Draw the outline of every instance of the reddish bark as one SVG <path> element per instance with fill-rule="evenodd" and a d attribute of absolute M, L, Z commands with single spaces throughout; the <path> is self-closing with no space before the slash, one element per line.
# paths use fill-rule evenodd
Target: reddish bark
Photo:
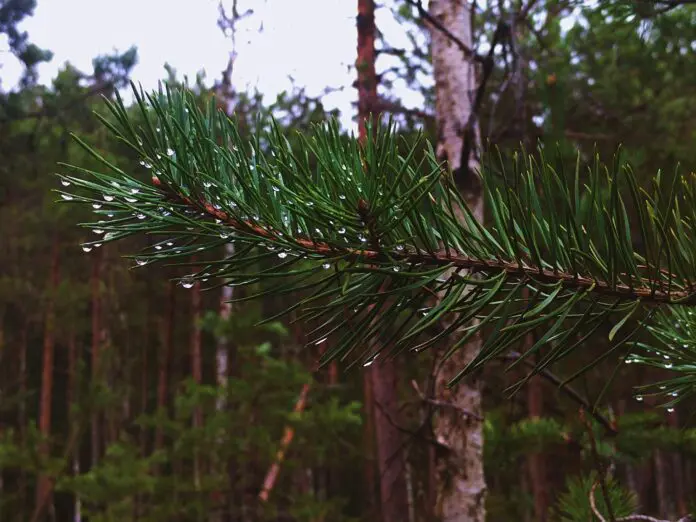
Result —
<path fill-rule="evenodd" d="M 375 38 L 374 0 L 358 0 L 358 14 L 356 19 L 357 33 L 357 57 L 356 61 L 358 97 L 358 113 L 359 141 L 364 142 L 367 137 L 366 119 L 370 117 L 370 107 L 376 98 L 377 92 L 375 65 L 375 50 L 374 46 Z M 373 382 L 375 378 L 373 374 L 379 370 L 373 366 L 365 369 L 363 376 L 364 412 L 365 421 L 364 428 L 365 473 L 366 503 L 367 512 L 371 513 L 378 508 L 377 496 L 375 460 L 375 440 Z"/>
<path fill-rule="evenodd" d="M 167 397 L 170 359 L 171 358 L 175 309 L 175 285 L 170 282 L 167 309 L 167 313 L 163 330 L 161 350 L 159 355 L 158 366 L 157 410 L 161 412 L 165 412 L 167 405 Z M 156 450 L 162 448 L 163 444 L 163 434 L 162 429 L 159 425 L 156 429 L 154 446 Z"/>
<path fill-rule="evenodd" d="M 549 500 L 546 465 L 546 460 L 543 452 L 536 452 L 528 456 L 528 466 L 531 488 L 534 500 L 535 520 L 539 522 L 546 522 L 548 515 Z M 542 381 L 540 377 L 536 376 L 531 379 L 528 385 L 528 392 L 527 397 L 528 401 L 528 414 L 531 419 L 540 419 L 543 415 L 543 392 Z"/>
<path fill-rule="evenodd" d="M 684 478 L 684 462 L 681 454 L 674 451 L 671 455 L 671 460 L 673 476 L 673 493 L 675 501 L 676 515 L 681 517 L 686 516 L 689 512 Z M 679 418 L 676 410 L 668 415 L 668 424 L 675 429 L 679 429 Z"/>
<path fill-rule="evenodd" d="M 536 452 L 529 455 L 527 460 L 531 489 L 534 501 L 535 520 L 539 522 L 546 522 L 548 518 L 549 499 L 547 478 L 546 461 L 543 452 Z M 544 410 L 543 389 L 543 383 L 541 377 L 536 376 L 530 379 L 527 389 L 527 395 L 528 415 L 530 419 L 539 419 L 543 417 Z M 534 336 L 530 334 L 525 337 L 526 350 L 534 345 Z"/>
<path fill-rule="evenodd" d="M 94 382 L 99 378 L 100 371 L 99 367 L 100 363 L 102 336 L 102 304 L 101 297 L 102 271 L 103 255 L 102 250 L 99 248 L 94 251 L 92 259 L 91 288 L 91 307 L 91 376 Z M 92 466 L 96 465 L 100 455 L 100 417 L 97 412 L 92 416 L 91 423 L 91 440 Z"/>
<path fill-rule="evenodd" d="M 382 518 L 385 522 L 397 520 L 408 520 L 409 511 L 404 459 L 402 435 L 398 427 L 397 371 L 394 359 L 375 364 L 371 372 L 373 390 L 374 394 L 374 412 L 378 467 L 380 479 L 380 494 Z"/>
<path fill-rule="evenodd" d="M 59 241 L 55 239 L 52 246 L 50 275 L 48 289 L 49 293 L 46 306 L 43 347 L 42 374 L 42 380 L 39 410 L 39 430 L 43 437 L 49 438 L 51 430 L 52 396 L 53 388 L 54 353 L 55 343 L 55 293 L 60 281 L 59 260 L 60 246 Z M 45 497 L 50 494 L 50 485 L 48 477 L 40 476 L 37 483 L 36 500 L 37 506 L 45 502 Z M 49 453 L 47 443 L 40 448 L 41 453 L 45 456 Z"/>
<path fill-rule="evenodd" d="M 358 0 L 358 13 L 356 21 L 358 37 L 356 66 L 358 77 L 357 81 L 358 95 L 358 113 L 359 135 L 362 142 L 366 136 L 366 120 L 370 115 L 370 111 L 377 98 L 377 81 L 375 65 L 375 37 L 376 31 L 374 13 L 374 0 Z"/>

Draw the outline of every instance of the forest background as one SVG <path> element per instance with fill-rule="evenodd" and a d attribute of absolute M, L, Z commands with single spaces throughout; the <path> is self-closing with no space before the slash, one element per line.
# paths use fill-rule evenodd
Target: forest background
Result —
<path fill-rule="evenodd" d="M 33 0 L 0 3 L 0 31 L 24 69 L 18 84 L 0 94 L 0 520 L 139 520 L 436 521 L 441 478 L 436 463 L 446 448 L 433 434 L 430 417 L 443 405 L 431 395 L 433 355 L 427 351 L 350 370 L 339 362 L 317 370 L 316 361 L 335 339 L 307 345 L 308 333 L 293 315 L 274 318 L 293 299 L 260 284 L 261 301 L 243 301 L 245 290 L 175 281 L 207 260 L 191 253 L 183 265 L 154 269 L 122 256 L 140 246 L 160 246 L 146 237 L 127 244 L 100 243 L 104 230 L 81 231 L 74 223 L 91 219 L 83 209 L 60 204 L 57 162 L 90 165 L 94 160 L 69 137 L 74 132 L 123 169 L 144 177 L 147 169 L 99 123 L 91 111 L 105 112 L 100 96 L 112 99 L 118 89 L 127 97 L 137 49 L 95 58 L 91 72 L 65 65 L 51 82 L 39 83 L 37 67 L 52 57 L 21 31 L 21 21 L 33 13 Z M 591 163 L 596 152 L 609 163 L 621 144 L 621 155 L 646 183 L 660 168 L 666 177 L 693 167 L 696 112 L 696 7 L 680 2 L 501 1 L 497 2 L 450 2 L 471 8 L 479 88 L 471 94 L 485 148 L 495 143 L 504 154 L 543 147 L 560 164 Z M 612 510 L 618 515 L 638 512 L 673 520 L 695 509 L 693 398 L 665 408 L 659 399 L 636 391 L 639 385 L 661 379 L 668 371 L 626 364 L 626 353 L 612 354 L 570 384 L 559 384 L 583 362 L 596 361 L 607 349 L 608 324 L 584 342 L 580 357 L 537 375 L 512 397 L 505 391 L 522 376 L 490 365 L 477 378 L 482 390 L 486 520 L 591 520 L 591 490 L 598 473 L 611 475 Z M 434 143 L 439 141 L 429 37 L 439 29 L 425 3 L 409 0 L 380 3 L 362 0 L 356 6 L 354 85 L 332 85 L 315 97 L 298 85 L 272 99 L 251 88 L 237 89 L 235 73 L 240 23 L 261 29 L 263 21 L 252 2 L 223 2 L 210 29 L 229 37 L 230 61 L 187 82 L 202 104 L 214 97 L 219 108 L 238 119 L 241 131 L 251 136 L 276 121 L 292 143 L 315 124 L 339 116 L 347 135 L 369 112 L 391 114 L 408 140 L 421 130 Z M 328 111 L 323 100 L 337 89 L 354 93 L 355 110 Z M 297 11 L 297 30 L 311 32 L 310 15 Z M 186 82 L 170 66 L 163 81 L 174 87 Z M 527 339 L 514 350 L 521 354 L 529 345 Z"/>

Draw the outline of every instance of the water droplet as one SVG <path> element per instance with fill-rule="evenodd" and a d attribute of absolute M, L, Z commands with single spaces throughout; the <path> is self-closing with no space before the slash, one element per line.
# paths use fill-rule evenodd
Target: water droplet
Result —
<path fill-rule="evenodd" d="M 665 390 L 666 388 L 666 386 L 664 385 L 662 385 L 660 386 L 659 387 L 660 390 Z"/>
<path fill-rule="evenodd" d="M 166 150 L 168 156 L 170 156 L 170 157 L 174 155 L 174 150 L 171 148 L 167 148 L 167 152 Z"/>
<path fill-rule="evenodd" d="M 366 237 L 362 234 L 361 233 L 358 237 L 359 240 L 364 243 L 365 242 L 367 241 Z"/>
<path fill-rule="evenodd" d="M 173 246 L 173 242 L 168 242 L 167 241 L 166 246 L 172 247 L 170 246 Z"/>
<path fill-rule="evenodd" d="M 159 127 L 157 127 L 156 130 L 156 132 L 160 133 L 161 132 L 161 128 Z"/>
<path fill-rule="evenodd" d="M 404 250 L 404 246 L 400 244 L 396 246 L 396 250 L 401 252 L 402 251 Z"/>
<path fill-rule="evenodd" d="M 94 245 L 95 248 L 99 248 L 103 245 L 101 243 L 97 243 L 95 244 Z"/>
<path fill-rule="evenodd" d="M 342 227 L 338 229 L 338 233 L 341 235 L 345 234 L 346 233 L 346 229 L 343 227 Z"/>
<path fill-rule="evenodd" d="M 278 193 L 280 190 L 280 188 L 276 186 L 272 186 L 272 189 L 274 193 Z"/>
<path fill-rule="evenodd" d="M 392 267 L 392 269 L 394 272 L 398 272 L 400 271 L 400 267 L 399 266 L 396 266 Z"/>
<path fill-rule="evenodd" d="M 323 269 L 327 270 L 330 269 L 331 265 L 330 263 L 325 263 L 322 265 Z"/>
<path fill-rule="evenodd" d="M 149 163 L 144 161 L 140 161 L 140 165 L 146 169 L 151 169 L 152 167 L 153 166 Z"/>
<path fill-rule="evenodd" d="M 99 209 L 103 206 L 102 205 L 101 203 L 93 203 L 92 206 L 95 210 L 98 209 Z"/>
<path fill-rule="evenodd" d="M 82 245 L 82 250 L 87 253 L 91 251 L 92 250 L 92 246 L 84 245 L 83 247 Z"/>
<path fill-rule="evenodd" d="M 671 359 L 670 358 L 670 356 L 665 354 L 663 354 L 663 358 L 667 360 Z"/>
<path fill-rule="evenodd" d="M 103 199 L 108 202 L 110 202 L 114 200 L 115 199 L 114 196 L 107 194 L 103 194 Z"/>
<path fill-rule="evenodd" d="M 667 369 L 671 369 L 673 367 L 672 363 L 669 363 L 664 365 L 664 367 Z"/>
<path fill-rule="evenodd" d="M 114 217 L 114 214 L 113 213 L 109 213 L 108 212 L 107 217 L 112 218 Z"/>
<path fill-rule="evenodd" d="M 139 214 L 136 214 L 137 219 L 142 220 L 146 218 L 146 215 L 141 213 L 137 213 Z"/>
<path fill-rule="evenodd" d="M 136 203 L 137 201 L 137 199 L 135 198 L 126 197 L 125 200 L 130 203 Z"/>
<path fill-rule="evenodd" d="M 227 239 L 229 236 L 230 235 L 224 232 L 223 232 L 219 234 L 220 238 L 225 239 Z"/>
<path fill-rule="evenodd" d="M 339 197 L 339 199 L 344 200 L 346 199 L 346 196 L 344 194 L 340 194 Z"/>
<path fill-rule="evenodd" d="M 288 254 L 285 252 L 279 252 L 278 255 L 279 258 L 282 259 L 286 258 Z"/>
<path fill-rule="evenodd" d="M 674 397 L 677 397 L 678 396 L 678 392 L 672 392 L 670 395 Z"/>
<path fill-rule="evenodd" d="M 62 199 L 63 199 L 67 201 L 73 200 L 73 196 L 66 194 L 61 194 Z"/>
<path fill-rule="evenodd" d="M 370 366 L 374 363 L 378 356 L 378 354 L 375 354 L 375 355 L 366 361 L 363 365 L 363 367 L 368 367 Z"/>
<path fill-rule="evenodd" d="M 65 180 L 61 180 L 61 182 L 62 186 L 67 187 L 71 185 L 71 183 L 69 181 Z"/>
<path fill-rule="evenodd" d="M 162 246 L 160 245 L 156 245 L 154 246 L 155 250 L 159 250 L 158 251 L 162 249 Z"/>
<path fill-rule="evenodd" d="M 120 188 L 120 184 L 116 181 L 111 181 L 111 185 L 116 188 Z"/>
<path fill-rule="evenodd" d="M 136 264 L 139 266 L 143 266 L 147 264 L 149 262 L 145 259 L 142 259 L 136 258 Z"/>
<path fill-rule="evenodd" d="M 192 276 L 185 276 L 185 277 L 181 279 L 180 284 L 183 288 L 189 289 L 193 287 L 195 283 L 195 282 Z"/>
<path fill-rule="evenodd" d="M 306 206 L 311 207 L 313 207 L 314 203 L 310 201 L 309 200 L 306 204 Z"/>
<path fill-rule="evenodd" d="M 97 235 L 100 235 L 104 234 L 105 231 L 102 229 L 93 229 L 93 233 Z"/>
<path fill-rule="evenodd" d="M 185 108 L 184 111 L 184 112 L 188 114 L 189 112 L 189 108 Z"/>
<path fill-rule="evenodd" d="M 319 340 L 314 343 L 315 345 L 319 345 L 327 341 L 328 337 L 325 337 Z"/>
<path fill-rule="evenodd" d="M 640 395 L 639 395 L 635 397 L 636 401 L 641 402 L 643 401 L 643 397 Z"/>
<path fill-rule="evenodd" d="M 673 413 L 675 411 L 674 407 L 669 407 L 668 409 L 667 407 L 667 412 L 669 413 Z"/>
<path fill-rule="evenodd" d="M 133 189 L 130 189 L 131 194 L 136 194 L 140 192 L 140 189 L 136 188 L 131 188 Z"/>

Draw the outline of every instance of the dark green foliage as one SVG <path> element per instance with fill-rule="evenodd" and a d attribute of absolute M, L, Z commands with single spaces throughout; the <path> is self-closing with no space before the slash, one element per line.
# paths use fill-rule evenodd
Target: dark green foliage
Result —
<path fill-rule="evenodd" d="M 599 520 L 592 511 L 589 500 L 593 485 L 597 484 L 597 477 L 594 472 L 586 476 L 570 477 L 566 483 L 566 490 L 559 498 L 555 510 L 556 519 L 560 522 L 585 522 Z M 617 518 L 634 514 L 637 509 L 637 502 L 634 494 L 622 487 L 615 480 L 609 479 L 606 483 L 613 514 Z M 594 487 L 594 496 L 597 510 L 608 520 L 608 512 L 605 499 L 600 493 L 599 485 Z"/>
<path fill-rule="evenodd" d="M 97 213 L 114 215 L 113 220 L 87 224 L 105 229 L 104 242 L 144 233 L 162 236 L 156 248 L 138 253 L 138 264 L 172 261 L 236 240 L 235 255 L 182 278 L 184 287 L 214 275 L 236 285 L 275 280 L 274 294 L 306 290 L 313 292 L 289 308 L 301 310 L 303 319 L 319 325 L 311 331 L 309 343 L 317 343 L 335 331 L 342 334 L 324 359 L 343 358 L 367 362 L 380 355 L 372 347 L 381 332 L 394 331 L 386 344 L 390 353 L 425 350 L 459 328 L 467 331 L 450 347 L 450 354 L 484 327 L 488 338 L 478 356 L 455 380 L 495 358 L 543 324 L 547 331 L 511 368 L 533 354 L 542 354 L 535 371 L 562 359 L 610 319 L 616 321 L 608 335 L 610 347 L 595 363 L 617 352 L 654 313 L 654 306 L 695 302 L 696 256 L 693 229 L 696 218 L 696 178 L 691 174 L 667 183 L 658 173 L 650 191 L 641 188 L 631 170 L 617 159 L 611 168 L 595 160 L 586 173 L 578 160 L 574 172 L 557 171 L 544 157 L 516 156 L 512 172 L 498 171 L 494 162 L 487 166 L 483 179 L 487 206 L 493 218 L 487 229 L 476 222 L 431 151 L 416 162 L 417 143 L 399 153 L 393 128 L 374 128 L 365 148 L 341 137 L 335 125 L 318 126 L 312 138 L 305 138 L 293 149 L 276 128 L 243 140 L 235 124 L 211 105 L 202 112 L 185 92 L 169 90 L 146 96 L 136 93 L 142 117 L 140 124 L 128 114 L 121 102 L 108 105 L 115 122 L 101 118 L 115 135 L 140 155 L 143 167 L 152 172 L 152 183 L 143 183 L 101 157 L 94 149 L 79 141 L 109 172 L 72 167 L 79 175 L 62 178 L 86 191 L 76 194 L 65 192 L 61 197 L 69 201 L 104 205 Z M 629 222 L 628 207 L 638 215 L 638 236 Z M 444 315 L 455 317 L 443 331 L 437 328 Z M 431 307 L 430 296 L 444 297 Z M 371 328 L 343 327 L 371 323 Z M 269 266 L 259 272 L 256 262 Z M 354 310 L 346 319 L 344 309 Z"/>

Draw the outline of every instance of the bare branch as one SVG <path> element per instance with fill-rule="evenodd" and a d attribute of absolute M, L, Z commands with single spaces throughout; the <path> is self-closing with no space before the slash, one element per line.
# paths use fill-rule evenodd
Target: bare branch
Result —
<path fill-rule="evenodd" d="M 466 58 L 476 62 L 483 62 L 484 58 L 465 44 L 440 23 L 437 19 L 432 16 L 422 4 L 422 0 L 406 0 L 406 2 L 416 8 L 420 17 L 429 24 L 446 36 L 451 41 L 462 51 Z"/>

